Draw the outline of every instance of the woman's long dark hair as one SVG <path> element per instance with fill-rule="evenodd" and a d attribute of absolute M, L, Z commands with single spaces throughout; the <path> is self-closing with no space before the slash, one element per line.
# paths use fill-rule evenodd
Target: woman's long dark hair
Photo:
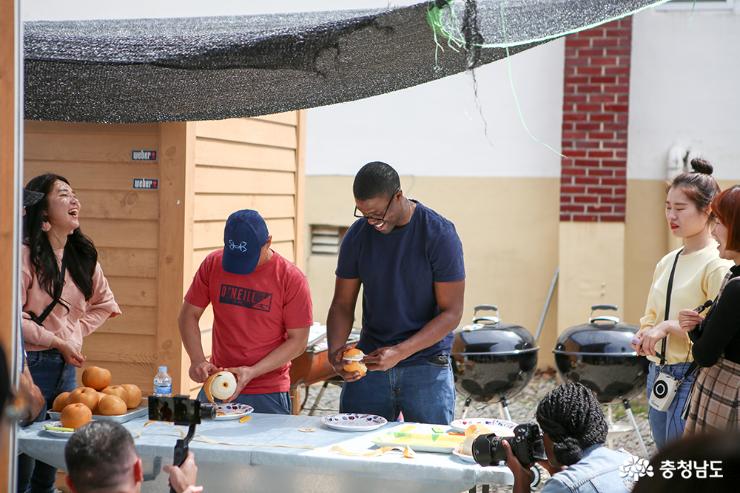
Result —
<path fill-rule="evenodd" d="M 40 284 L 47 293 L 52 297 L 61 292 L 63 281 L 60 277 L 60 270 L 55 256 L 47 235 L 42 229 L 42 225 L 48 218 L 48 195 L 52 190 L 57 180 L 70 184 L 67 179 L 58 175 L 49 173 L 32 178 L 26 185 L 26 189 L 40 192 L 44 194 L 44 198 L 36 204 L 26 208 L 23 223 L 23 242 L 30 248 L 30 259 Z M 98 253 L 92 241 L 77 228 L 68 238 L 64 250 L 64 263 L 74 282 L 83 294 L 86 300 L 90 299 L 93 293 L 92 279 L 97 263 Z"/>

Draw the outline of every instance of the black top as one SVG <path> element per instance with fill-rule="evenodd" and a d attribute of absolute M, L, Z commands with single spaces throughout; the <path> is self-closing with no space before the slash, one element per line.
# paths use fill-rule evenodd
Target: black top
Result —
<path fill-rule="evenodd" d="M 692 351 L 695 362 L 701 367 L 708 367 L 713 365 L 722 357 L 736 363 L 740 363 L 740 278 L 740 265 L 736 265 L 731 268 L 731 279 L 726 285 L 720 296 L 715 301 L 703 322 L 688 334 L 694 343 Z"/>

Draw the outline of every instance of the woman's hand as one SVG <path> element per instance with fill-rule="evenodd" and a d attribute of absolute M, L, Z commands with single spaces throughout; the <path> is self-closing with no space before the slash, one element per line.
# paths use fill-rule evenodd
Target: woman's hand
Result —
<path fill-rule="evenodd" d="M 638 352 L 642 354 L 654 356 L 656 355 L 655 347 L 658 342 L 666 337 L 668 333 L 668 327 L 665 321 L 653 327 L 642 332 L 641 334 L 640 347 Z"/>
<path fill-rule="evenodd" d="M 68 342 L 56 336 L 51 347 L 57 349 L 62 355 L 66 363 L 76 367 L 82 367 L 85 361 L 84 355 Z"/>
<path fill-rule="evenodd" d="M 506 464 L 513 474 L 514 478 L 513 492 L 518 493 L 529 493 L 531 490 L 531 483 L 534 477 L 532 472 L 529 468 L 522 465 L 513 452 L 510 445 L 507 440 L 502 440 L 501 444 L 506 452 Z"/>
<path fill-rule="evenodd" d="M 696 328 L 704 320 L 696 311 L 689 309 L 684 309 L 679 312 L 678 318 L 681 329 L 688 333 Z"/>

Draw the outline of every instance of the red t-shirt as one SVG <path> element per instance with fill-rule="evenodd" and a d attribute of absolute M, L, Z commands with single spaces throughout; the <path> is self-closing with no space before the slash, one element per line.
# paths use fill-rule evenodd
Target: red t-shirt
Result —
<path fill-rule="evenodd" d="M 223 249 L 210 253 L 201 264 L 185 297 L 186 302 L 204 309 L 210 302 L 213 307 L 214 319 L 212 336 L 213 340 L 211 363 L 222 368 L 254 365 L 282 344 L 287 338 L 287 330 L 311 327 L 312 321 L 312 306 L 307 279 L 298 268 L 274 251 L 270 260 L 248 275 L 231 274 L 222 269 Z M 243 389 L 242 394 L 257 394 L 289 391 L 290 385 L 289 362 L 282 367 L 255 378 Z"/>

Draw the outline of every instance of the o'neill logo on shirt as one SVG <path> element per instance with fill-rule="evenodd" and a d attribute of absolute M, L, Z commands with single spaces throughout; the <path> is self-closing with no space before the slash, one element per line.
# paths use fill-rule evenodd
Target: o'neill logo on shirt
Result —
<path fill-rule="evenodd" d="M 219 300 L 221 303 L 235 305 L 269 312 L 271 308 L 272 294 L 231 285 L 222 284 L 220 290 L 220 296 Z"/>

